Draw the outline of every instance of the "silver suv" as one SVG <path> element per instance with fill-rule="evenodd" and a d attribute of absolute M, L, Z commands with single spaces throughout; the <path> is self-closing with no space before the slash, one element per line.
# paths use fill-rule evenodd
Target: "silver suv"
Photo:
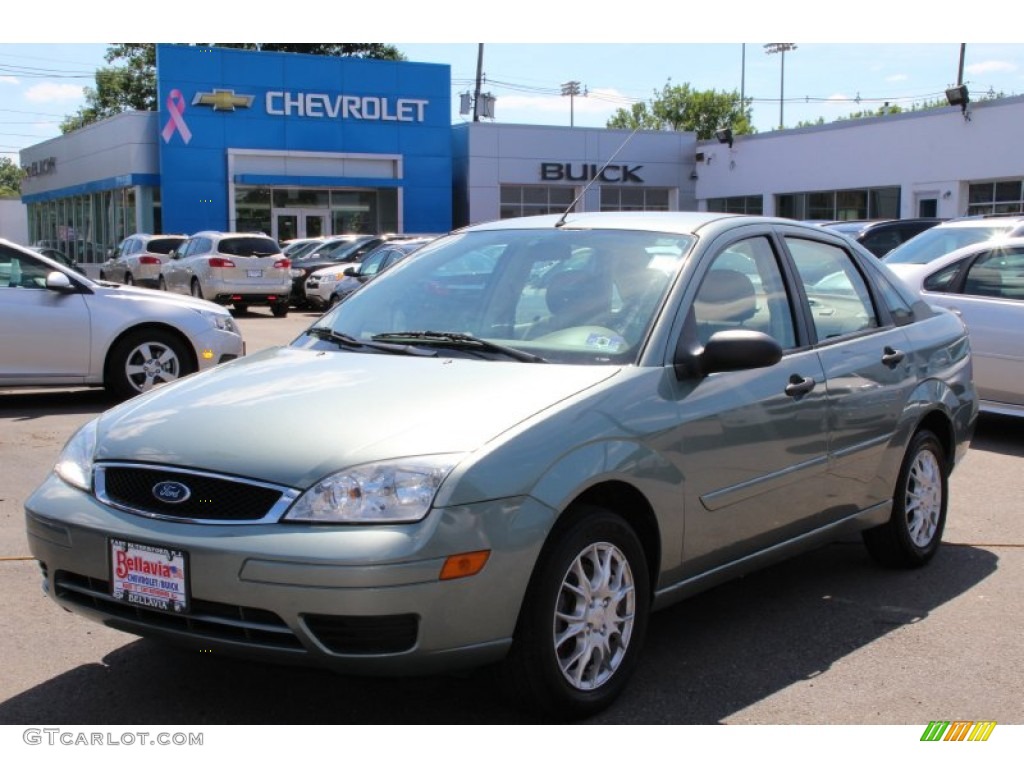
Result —
<path fill-rule="evenodd" d="M 244 311 L 251 305 L 269 305 L 275 317 L 285 317 L 288 313 L 291 284 L 290 260 L 282 254 L 279 244 L 273 239 L 261 233 L 247 233 L 203 231 L 195 234 L 176 250 L 161 268 L 158 284 L 160 289 L 203 298 Z"/>
<path fill-rule="evenodd" d="M 101 265 L 99 276 L 101 280 L 105 280 L 154 288 L 158 286 L 161 267 L 169 258 L 171 253 L 187 240 L 187 235 L 158 235 L 138 233 L 129 236 L 121 242 L 111 258 Z"/>

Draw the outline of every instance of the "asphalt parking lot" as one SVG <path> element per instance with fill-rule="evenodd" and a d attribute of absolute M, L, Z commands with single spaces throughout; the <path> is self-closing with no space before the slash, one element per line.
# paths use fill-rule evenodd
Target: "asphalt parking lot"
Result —
<path fill-rule="evenodd" d="M 858 541 L 840 542 L 700 595 L 654 616 L 639 668 L 624 696 L 593 723 L 758 724 L 921 724 L 936 720 L 994 720 L 1001 724 L 1024 724 L 1024 604 L 1019 600 L 1024 579 L 1024 523 L 1019 498 L 1024 440 L 1024 420 L 982 417 L 967 460 L 954 472 L 944 548 L 928 568 L 895 573 L 875 566 Z M 64 612 L 42 595 L 37 566 L 27 554 L 22 501 L 44 477 L 62 445 L 75 428 L 112 404 L 100 391 L 70 390 L 0 390 L 0 570 L 5 588 L 0 594 L 0 650 L 6 663 L 0 682 L 0 724 L 112 724 L 528 723 L 529 718 L 503 704 L 486 671 L 461 677 L 390 679 L 365 679 L 187 653 L 126 635 Z M 260 307 L 238 318 L 250 352 L 295 338 L 317 315 L 298 311 L 281 320 Z"/>

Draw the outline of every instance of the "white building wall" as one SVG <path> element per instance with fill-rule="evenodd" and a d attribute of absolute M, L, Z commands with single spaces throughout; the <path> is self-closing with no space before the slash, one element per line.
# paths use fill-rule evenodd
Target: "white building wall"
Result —
<path fill-rule="evenodd" d="M 962 216 L 967 210 L 967 185 L 972 182 L 1024 178 L 1024 143 L 1017 140 L 1024 123 L 1024 97 L 970 103 L 966 121 L 958 106 L 859 120 L 842 121 L 821 126 L 736 137 L 732 148 L 716 141 L 700 143 L 696 150 L 705 154 L 698 166 L 697 197 L 702 201 L 723 197 L 764 195 L 764 214 L 774 214 L 774 195 L 781 194 L 885 186 L 901 186 L 901 217 L 917 216 L 916 199 L 924 195 L 937 197 L 940 217 Z"/>
<path fill-rule="evenodd" d="M 490 123 L 477 122 L 454 127 L 454 131 L 468 134 L 454 138 L 456 186 L 464 186 L 469 208 L 469 224 L 500 218 L 500 185 L 549 185 L 563 183 L 581 189 L 586 185 L 585 181 L 552 182 L 541 177 L 541 163 L 570 163 L 578 170 L 584 164 L 593 164 L 600 168 L 610 161 L 612 165 L 642 166 L 637 172 L 646 187 L 674 189 L 670 205 L 675 210 L 693 210 L 696 206 L 695 183 L 691 178 L 696 141 L 693 133 L 617 130 Z M 595 211 L 600 209 L 600 187 L 601 181 L 593 183 L 582 202 L 582 210 Z"/>
<path fill-rule="evenodd" d="M 27 211 L 20 199 L 0 199 L 0 237 L 20 245 L 28 245 Z"/>

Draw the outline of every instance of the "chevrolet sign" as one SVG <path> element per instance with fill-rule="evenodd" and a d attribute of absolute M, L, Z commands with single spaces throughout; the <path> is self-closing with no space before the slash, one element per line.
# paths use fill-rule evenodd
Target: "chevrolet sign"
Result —
<path fill-rule="evenodd" d="M 423 122 L 425 110 L 428 100 L 405 98 L 392 99 L 387 97 L 364 96 L 278 91 L 269 91 L 265 98 L 266 112 L 270 115 L 379 121 Z"/>
<path fill-rule="evenodd" d="M 215 111 L 234 111 L 239 108 L 249 108 L 255 98 L 250 95 L 239 95 L 230 89 L 215 89 L 210 93 L 196 93 L 192 102 L 193 106 L 209 106 Z"/>

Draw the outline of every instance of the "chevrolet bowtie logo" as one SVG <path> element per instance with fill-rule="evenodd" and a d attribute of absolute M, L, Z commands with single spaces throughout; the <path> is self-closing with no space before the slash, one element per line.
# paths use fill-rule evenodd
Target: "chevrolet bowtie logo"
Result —
<path fill-rule="evenodd" d="M 239 108 L 247 108 L 251 106 L 254 97 L 250 95 L 236 95 L 233 89 L 214 89 L 212 93 L 197 93 L 194 97 L 192 104 L 211 107 L 215 111 L 234 111 Z"/>

